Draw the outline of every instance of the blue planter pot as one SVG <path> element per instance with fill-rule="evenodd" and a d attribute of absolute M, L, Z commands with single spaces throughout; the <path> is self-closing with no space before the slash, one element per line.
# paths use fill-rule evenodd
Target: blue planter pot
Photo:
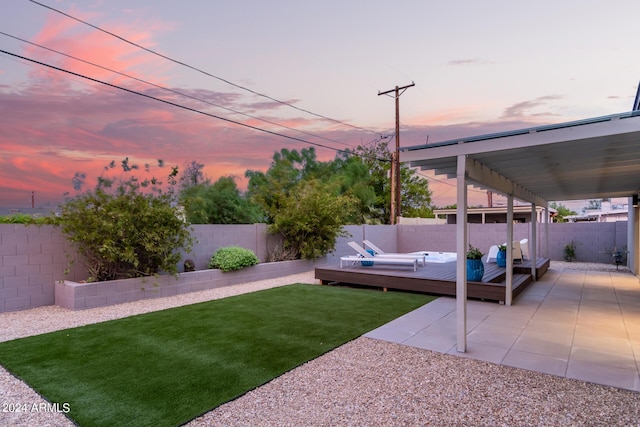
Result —
<path fill-rule="evenodd" d="M 467 281 L 473 281 L 477 282 L 481 281 L 484 274 L 484 266 L 482 260 L 467 259 Z"/>
<path fill-rule="evenodd" d="M 506 250 L 504 251 L 499 251 L 497 254 L 496 258 L 496 262 L 499 267 L 506 267 Z"/>

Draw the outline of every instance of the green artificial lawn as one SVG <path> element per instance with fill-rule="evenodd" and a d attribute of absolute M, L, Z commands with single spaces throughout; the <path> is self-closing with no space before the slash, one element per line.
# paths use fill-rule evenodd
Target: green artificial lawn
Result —
<path fill-rule="evenodd" d="M 428 302 L 434 298 L 416 294 L 297 284 L 171 309 L 0 343 L 0 364 L 27 383 L 52 403 L 68 404 L 70 417 L 81 426 L 172 426 L 186 422 L 265 383 L 289 370 Z"/>

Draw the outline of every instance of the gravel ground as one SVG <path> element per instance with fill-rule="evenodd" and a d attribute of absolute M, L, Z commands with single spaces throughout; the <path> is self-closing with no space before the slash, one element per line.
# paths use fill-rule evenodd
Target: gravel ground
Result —
<path fill-rule="evenodd" d="M 254 390 L 190 422 L 188 426 L 409 426 L 427 425 L 448 426 L 640 426 L 640 394 L 633 392 L 522 370 L 361 337 L 297 368 Z M 0 313 L 0 341 L 213 299 L 296 282 L 316 283 L 312 272 L 281 279 L 240 285 L 168 298 L 149 300 L 90 310 L 72 311 L 55 307 L 45 307 L 14 313 Z M 0 425 L 23 426 L 73 426 L 62 413 L 46 412 L 46 401 L 22 382 L 0 367 Z M 611 270 L 609 265 L 552 262 L 552 268 Z M 16 404 L 23 411 L 15 412 Z"/>

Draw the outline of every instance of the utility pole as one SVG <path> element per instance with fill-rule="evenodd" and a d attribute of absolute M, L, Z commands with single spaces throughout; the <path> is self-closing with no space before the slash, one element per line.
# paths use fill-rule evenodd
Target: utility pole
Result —
<path fill-rule="evenodd" d="M 401 216 L 401 187 L 400 164 L 399 158 L 400 138 L 400 126 L 399 103 L 399 97 L 409 88 L 415 86 L 414 82 L 410 83 L 412 84 L 401 87 L 395 86 L 395 88 L 384 92 L 378 92 L 378 95 L 388 95 L 394 92 L 395 102 L 396 127 L 395 136 L 396 145 L 395 150 L 392 154 L 391 174 L 391 183 L 390 220 L 391 224 L 395 224 L 397 216 Z"/>

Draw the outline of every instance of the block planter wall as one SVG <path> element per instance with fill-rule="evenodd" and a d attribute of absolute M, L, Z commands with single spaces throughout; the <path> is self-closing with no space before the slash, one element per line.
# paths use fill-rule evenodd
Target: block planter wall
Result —
<path fill-rule="evenodd" d="M 146 299 L 165 297 L 192 292 L 211 289 L 254 281 L 271 279 L 283 276 L 311 271 L 315 265 L 314 261 L 301 260 L 260 264 L 237 271 L 225 272 L 218 270 L 203 270 L 179 274 L 178 277 L 167 275 L 152 277 L 128 279 L 103 282 L 80 283 L 64 280 L 55 283 L 55 305 L 74 310 L 99 307 Z"/>

